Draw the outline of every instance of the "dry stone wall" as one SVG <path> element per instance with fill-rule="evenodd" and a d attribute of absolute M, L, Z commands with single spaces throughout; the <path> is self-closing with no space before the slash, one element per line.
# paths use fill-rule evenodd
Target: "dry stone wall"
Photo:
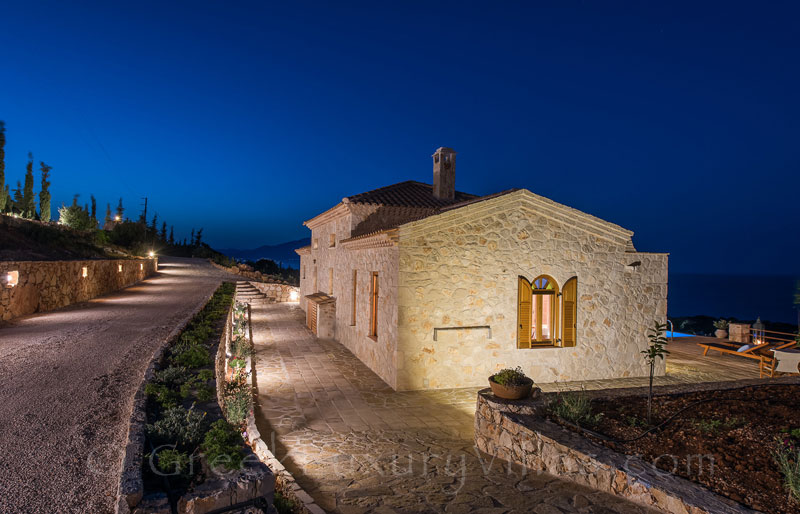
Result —
<path fill-rule="evenodd" d="M 569 479 L 577 483 L 610 493 L 665 512 L 680 514 L 719 514 L 743 514 L 756 512 L 729 499 L 716 494 L 699 485 L 657 468 L 634 456 L 627 456 L 596 444 L 576 433 L 565 429 L 547 420 L 540 414 L 547 402 L 553 399 L 552 393 L 540 396 L 537 400 L 509 401 L 496 398 L 489 389 L 479 391 L 475 419 L 475 444 L 478 449 L 496 457 L 523 465 L 529 471 L 542 471 Z M 621 396 L 630 390 L 614 392 Z"/>
<path fill-rule="evenodd" d="M 299 288 L 285 284 L 256 282 L 251 281 L 250 284 L 269 299 L 275 302 L 283 302 L 298 301 L 299 297 Z"/>
<path fill-rule="evenodd" d="M 0 261 L 0 319 L 7 320 L 26 315 L 60 308 L 75 303 L 85 301 L 124 288 L 155 274 L 158 263 L 157 259 L 128 259 L 124 260 L 48 261 Z M 18 272 L 18 283 L 12 287 L 8 287 L 7 276 L 10 272 Z"/>
<path fill-rule="evenodd" d="M 501 368 L 519 366 L 535 381 L 548 382 L 643 376 L 649 371 L 640 353 L 648 344 L 647 330 L 655 320 L 665 322 L 667 307 L 667 254 L 634 253 L 630 238 L 631 233 L 563 206 L 557 209 L 554 204 L 523 190 L 404 225 L 399 228 L 398 361 L 403 363 L 398 372 L 397 389 L 405 390 L 485 385 L 488 376 Z M 568 348 L 517 349 L 517 300 L 519 275 L 531 280 L 542 274 L 552 276 L 560 287 L 571 277 L 578 277 L 577 346 Z M 491 340 L 486 330 L 456 330 L 439 332 L 437 341 L 433 340 L 434 327 L 491 326 Z M 658 374 L 664 373 L 664 365 L 659 363 Z"/>

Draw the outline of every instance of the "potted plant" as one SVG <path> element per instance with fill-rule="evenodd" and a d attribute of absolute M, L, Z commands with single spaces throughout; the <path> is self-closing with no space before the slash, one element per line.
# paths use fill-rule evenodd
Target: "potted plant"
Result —
<path fill-rule="evenodd" d="M 715 335 L 717 338 L 724 339 L 728 337 L 728 334 L 727 330 L 729 326 L 729 321 L 721 319 L 714 322 L 713 325 L 716 329 L 715 331 Z"/>
<path fill-rule="evenodd" d="M 513 369 L 507 368 L 500 371 L 489 377 L 489 383 L 494 395 L 500 398 L 512 400 L 524 399 L 530 396 L 533 384 L 533 380 L 526 376 L 520 367 Z"/>

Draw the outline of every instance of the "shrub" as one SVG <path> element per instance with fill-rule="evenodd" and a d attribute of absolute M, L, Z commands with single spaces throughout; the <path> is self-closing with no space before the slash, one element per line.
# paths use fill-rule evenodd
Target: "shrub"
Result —
<path fill-rule="evenodd" d="M 163 409 L 168 409 L 177 405 L 180 398 L 178 394 L 167 386 L 163 384 L 151 383 L 145 384 L 145 394 L 149 397 L 153 398 Z"/>
<path fill-rule="evenodd" d="M 198 372 L 197 376 L 199 380 L 206 382 L 214 379 L 214 371 L 207 369 L 203 369 Z"/>
<path fill-rule="evenodd" d="M 528 384 L 530 379 L 526 376 L 520 367 L 514 368 L 514 369 L 510 368 L 503 369 L 492 376 L 492 380 L 496 383 L 505 386 L 516 386 Z"/>
<path fill-rule="evenodd" d="M 197 368 L 205 366 L 211 362 L 211 358 L 209 352 L 205 347 L 198 345 L 190 345 L 172 358 L 175 364 L 189 368 Z"/>
<path fill-rule="evenodd" d="M 229 470 L 240 469 L 243 460 L 242 443 L 242 438 L 238 431 L 230 424 L 224 420 L 218 420 L 212 424 L 211 428 L 206 434 L 203 443 L 203 449 L 205 453 L 206 460 L 210 468 L 215 469 L 221 466 Z"/>
<path fill-rule="evenodd" d="M 566 421 L 582 426 L 591 428 L 599 424 L 603 417 L 603 413 L 593 414 L 590 400 L 584 389 L 580 391 L 576 391 L 561 393 L 556 398 L 549 406 L 550 412 L 556 416 Z"/>
<path fill-rule="evenodd" d="M 96 222 L 91 218 L 90 213 L 83 208 L 77 205 L 63 206 L 59 208 L 59 223 L 77 230 L 85 231 L 97 228 Z"/>
<path fill-rule="evenodd" d="M 199 401 L 204 402 L 208 402 L 212 401 L 215 397 L 215 388 L 207 385 L 198 385 L 196 392 L 196 396 Z"/>
<path fill-rule="evenodd" d="M 178 406 L 167 409 L 161 418 L 153 424 L 146 425 L 146 433 L 159 444 L 176 444 L 181 448 L 192 449 L 201 443 L 206 426 L 205 413 L 196 412 L 193 408 L 188 409 Z"/>
<path fill-rule="evenodd" d="M 783 476 L 784 484 L 790 495 L 796 502 L 800 502 L 800 449 L 790 437 L 778 438 L 778 448 L 772 452 L 775 461 Z"/>
<path fill-rule="evenodd" d="M 721 319 L 714 322 L 713 323 L 714 328 L 720 330 L 725 330 L 727 331 L 729 327 L 729 323 L 727 320 Z"/>
<path fill-rule="evenodd" d="M 188 454 L 174 449 L 168 449 L 159 451 L 157 466 L 160 471 L 166 474 L 181 474 L 186 475 L 189 470 L 190 458 Z"/>
<path fill-rule="evenodd" d="M 226 419 L 231 423 L 239 426 L 245 423 L 249 411 L 251 398 L 251 390 L 244 377 L 238 377 L 224 384 L 222 396 L 223 400 L 223 407 Z"/>
<path fill-rule="evenodd" d="M 182 384 L 189 378 L 189 374 L 186 369 L 181 367 L 170 366 L 155 372 L 153 382 L 174 386 Z"/>
<path fill-rule="evenodd" d="M 273 504 L 278 514 L 291 514 L 295 512 L 297 508 L 295 502 L 290 499 L 286 497 L 279 491 L 275 491 Z"/>
<path fill-rule="evenodd" d="M 235 336 L 231 342 L 230 347 L 231 354 L 237 357 L 243 358 L 243 359 L 252 355 L 252 349 L 249 343 L 249 340 L 244 337 Z"/>

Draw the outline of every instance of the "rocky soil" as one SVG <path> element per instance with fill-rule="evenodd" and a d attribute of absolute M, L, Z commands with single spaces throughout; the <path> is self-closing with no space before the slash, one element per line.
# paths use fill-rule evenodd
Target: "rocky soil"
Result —
<path fill-rule="evenodd" d="M 718 493 L 759 511 L 790 514 L 800 512 L 800 505 L 790 499 L 784 487 L 782 476 L 771 454 L 777 447 L 776 437 L 785 437 L 784 431 L 800 428 L 800 385 L 773 385 L 726 391 L 704 392 L 654 398 L 654 424 L 658 424 L 684 408 L 689 407 L 662 430 L 647 435 L 635 441 L 624 443 L 592 438 L 597 442 L 629 455 L 641 455 L 644 460 L 667 472 L 679 475 L 699 483 Z M 625 398 L 593 402 L 594 412 L 604 413 L 604 419 L 595 430 L 619 441 L 634 439 L 646 430 L 646 398 Z"/>

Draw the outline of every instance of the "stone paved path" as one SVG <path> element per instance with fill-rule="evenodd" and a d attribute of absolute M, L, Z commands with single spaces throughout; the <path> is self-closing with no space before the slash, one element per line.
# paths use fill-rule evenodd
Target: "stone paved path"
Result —
<path fill-rule="evenodd" d="M 473 419 L 477 388 L 439 391 L 395 392 L 347 350 L 337 342 L 315 339 L 303 325 L 303 312 L 294 304 L 253 303 L 252 308 L 255 347 L 258 428 L 266 441 L 272 440 L 271 448 L 304 489 L 326 510 L 344 513 L 383 512 L 484 512 L 488 513 L 529 512 L 540 514 L 578 513 L 643 513 L 652 511 L 632 503 L 543 473 L 529 472 L 477 452 L 473 445 Z"/>

